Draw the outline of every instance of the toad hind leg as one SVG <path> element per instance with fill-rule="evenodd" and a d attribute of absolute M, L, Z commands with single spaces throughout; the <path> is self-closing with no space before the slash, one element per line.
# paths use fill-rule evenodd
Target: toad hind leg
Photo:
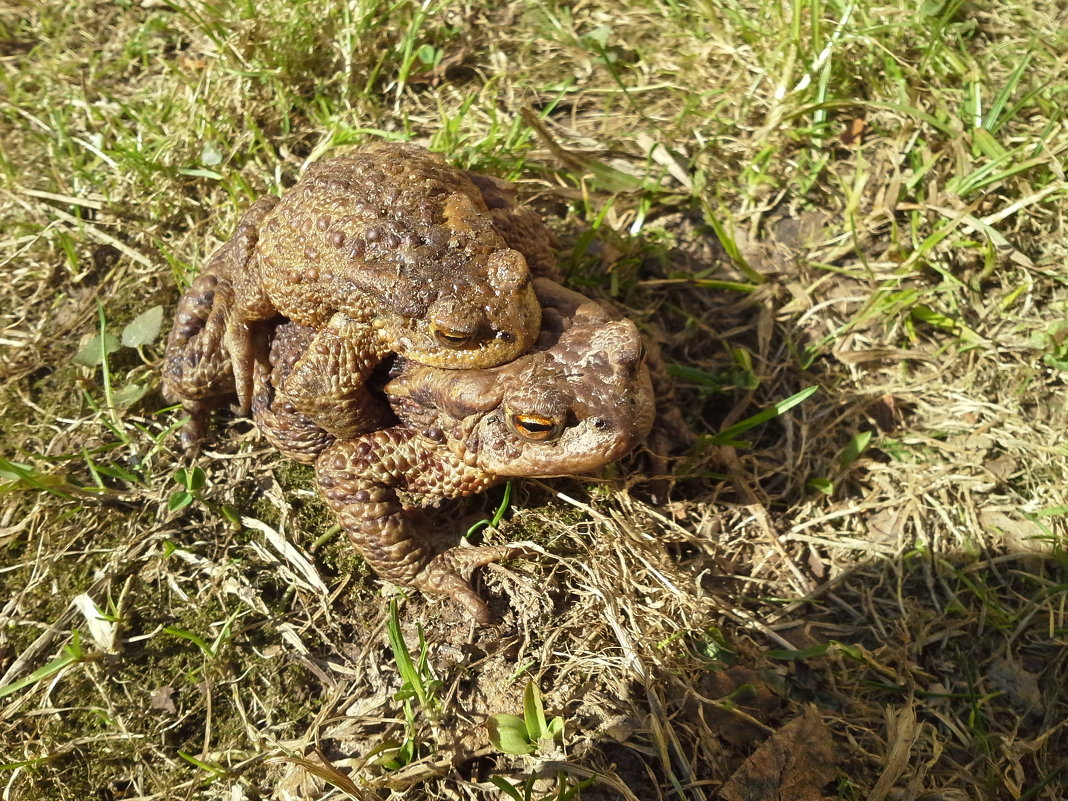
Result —
<path fill-rule="evenodd" d="M 470 577 L 475 569 L 500 561 L 532 555 L 532 549 L 519 545 L 504 545 L 500 546 L 457 546 L 443 551 L 428 562 L 412 585 L 426 593 L 446 595 L 461 604 L 475 621 L 481 625 L 492 623 L 492 616 L 487 605 L 470 585 Z"/>
<path fill-rule="evenodd" d="M 378 431 L 355 440 L 334 442 L 322 455 L 315 466 L 319 487 L 352 541 L 370 565 L 384 579 L 433 594 L 444 595 L 458 601 L 477 622 L 484 625 L 492 619 L 488 607 L 469 585 L 471 571 L 489 563 L 523 555 L 527 550 L 518 546 L 453 547 L 436 554 L 419 510 L 402 506 L 396 490 L 425 491 L 430 483 L 438 486 L 432 497 L 455 497 L 480 491 L 495 482 L 495 477 L 459 463 L 445 448 L 438 449 L 402 426 Z M 452 478 L 444 482 L 437 479 L 445 474 Z"/>

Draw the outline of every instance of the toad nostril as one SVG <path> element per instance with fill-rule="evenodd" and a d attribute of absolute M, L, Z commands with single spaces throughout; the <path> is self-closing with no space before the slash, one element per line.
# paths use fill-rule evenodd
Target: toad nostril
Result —
<path fill-rule="evenodd" d="M 606 430 L 609 426 L 608 421 L 603 418 L 597 417 L 595 418 L 591 418 L 591 425 L 596 429 L 600 431 Z"/>

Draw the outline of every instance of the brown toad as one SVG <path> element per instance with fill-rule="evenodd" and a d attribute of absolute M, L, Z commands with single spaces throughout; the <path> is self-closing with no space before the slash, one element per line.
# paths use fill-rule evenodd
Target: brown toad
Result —
<path fill-rule="evenodd" d="M 473 568 L 525 553 L 517 546 L 437 547 L 419 507 L 403 504 L 398 490 L 427 503 L 477 493 L 508 477 L 547 477 L 591 472 L 619 458 L 645 438 L 653 422 L 654 404 L 643 343 L 633 322 L 613 318 L 601 306 L 552 282 L 538 279 L 534 284 L 544 308 L 542 329 L 533 351 L 510 363 L 493 369 L 452 371 L 398 360 L 384 389 L 398 424 L 354 438 L 337 439 L 299 413 L 277 387 L 314 337 L 314 331 L 288 323 L 277 328 L 271 351 L 272 371 L 258 364 L 252 413 L 264 434 L 285 454 L 316 465 L 317 484 L 356 547 L 380 576 L 396 583 L 455 598 L 479 623 L 489 621 L 489 610 L 467 581 Z"/>
<path fill-rule="evenodd" d="M 236 389 L 241 410 L 248 412 L 254 362 L 265 357 L 261 351 L 269 322 L 280 315 L 320 331 L 290 372 L 284 391 L 294 405 L 337 436 L 352 436 L 380 425 L 383 410 L 363 385 L 378 363 L 389 353 L 398 353 L 415 362 L 444 368 L 483 368 L 505 363 L 529 349 L 538 332 L 540 309 L 530 284 L 530 269 L 549 276 L 554 270 L 550 234 L 534 212 L 516 205 L 511 184 L 451 167 L 442 158 L 411 144 L 377 143 L 310 166 L 300 181 L 280 197 L 261 197 L 243 217 L 233 239 L 216 252 L 181 302 L 167 352 L 164 382 L 166 396 L 183 401 L 193 420 L 185 438 L 191 441 L 213 396 Z M 339 405 L 351 410 L 351 418 L 336 415 Z"/>

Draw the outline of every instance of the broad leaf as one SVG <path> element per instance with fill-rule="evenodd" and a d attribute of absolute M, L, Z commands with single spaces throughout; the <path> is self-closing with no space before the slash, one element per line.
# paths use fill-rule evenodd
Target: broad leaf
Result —
<path fill-rule="evenodd" d="M 71 360 L 76 364 L 87 367 L 94 367 L 102 364 L 106 356 L 119 350 L 120 344 L 117 338 L 110 334 L 105 334 L 102 338 L 99 334 L 92 337 L 80 351 Z"/>
<path fill-rule="evenodd" d="M 162 306 L 157 305 L 140 314 L 125 327 L 122 333 L 122 344 L 127 347 L 136 348 L 150 343 L 156 340 L 160 333 L 163 319 L 163 310 Z"/>
<path fill-rule="evenodd" d="M 490 740 L 494 747 L 502 752 L 515 755 L 525 755 L 533 753 L 536 749 L 536 745 L 529 740 L 526 722 L 517 716 L 505 713 L 491 715 L 487 722 Z"/>

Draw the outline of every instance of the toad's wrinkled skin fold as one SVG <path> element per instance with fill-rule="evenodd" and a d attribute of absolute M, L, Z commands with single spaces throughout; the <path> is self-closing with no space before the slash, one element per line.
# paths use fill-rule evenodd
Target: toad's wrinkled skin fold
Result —
<path fill-rule="evenodd" d="M 239 411 L 248 413 L 255 365 L 276 319 L 283 316 L 316 330 L 315 339 L 294 366 L 285 390 L 290 402 L 334 435 L 347 438 L 373 429 L 380 421 L 363 388 L 378 363 L 393 352 L 419 363 L 452 369 L 493 367 L 528 351 L 539 331 L 540 308 L 530 283 L 531 269 L 546 277 L 556 274 L 551 235 L 536 213 L 516 205 L 514 189 L 510 183 L 450 167 L 441 157 L 412 144 L 378 143 L 311 165 L 299 182 L 281 196 L 260 198 L 243 217 L 233 238 L 216 252 L 181 302 L 188 307 L 202 301 L 213 279 L 227 291 L 216 290 L 214 317 L 197 330 L 178 319 L 168 344 L 164 381 L 166 396 L 183 402 L 192 419 L 183 439 L 191 444 L 199 433 L 215 387 L 222 395 L 236 389 Z M 346 407 L 353 416 L 343 420 L 336 411 Z"/>
<path fill-rule="evenodd" d="M 653 396 L 641 338 L 632 322 L 613 318 L 600 306 L 547 280 L 534 282 L 544 310 L 542 328 L 533 351 L 508 364 L 488 370 L 451 371 L 399 359 L 384 390 L 397 424 L 354 438 L 336 439 L 302 414 L 273 382 L 282 381 L 317 335 L 313 330 L 293 324 L 279 325 L 271 346 L 271 369 L 258 368 L 252 412 L 264 435 L 284 453 L 315 466 L 318 486 L 356 546 L 379 575 L 393 582 L 456 599 L 480 623 L 490 620 L 489 609 L 468 584 L 471 570 L 484 564 L 525 554 L 516 546 L 438 548 L 420 508 L 401 502 L 400 490 L 426 504 L 479 492 L 508 477 L 542 477 L 578 474 L 597 470 L 635 447 L 649 432 L 654 416 Z"/>

